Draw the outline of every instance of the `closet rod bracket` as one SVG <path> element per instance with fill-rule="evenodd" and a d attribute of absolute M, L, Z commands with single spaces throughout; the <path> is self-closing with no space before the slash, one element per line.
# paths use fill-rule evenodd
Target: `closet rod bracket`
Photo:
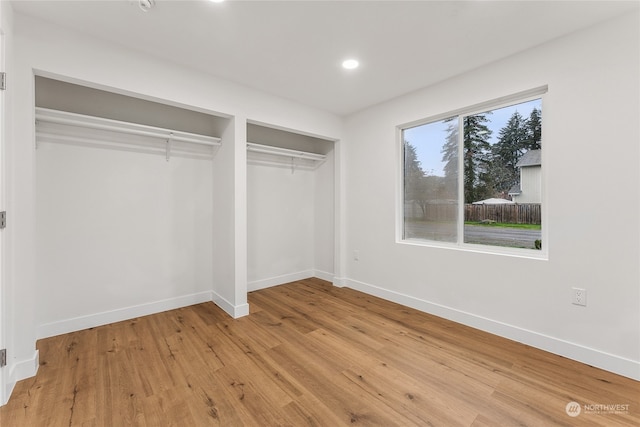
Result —
<path fill-rule="evenodd" d="M 166 142 L 166 161 L 169 162 L 170 158 L 171 150 L 171 146 L 173 135 L 172 131 L 169 135 L 169 137 Z"/>

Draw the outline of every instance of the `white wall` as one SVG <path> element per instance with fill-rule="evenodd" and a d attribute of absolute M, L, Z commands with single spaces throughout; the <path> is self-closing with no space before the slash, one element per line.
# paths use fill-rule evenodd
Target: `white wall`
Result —
<path fill-rule="evenodd" d="M 248 275 L 249 291 L 312 276 L 314 264 L 314 234 L 315 212 L 314 193 L 315 175 L 314 171 L 298 169 L 293 174 L 290 168 L 285 167 L 251 164 L 247 166 L 248 248 Z"/>
<path fill-rule="evenodd" d="M 249 290 L 254 290 L 315 276 L 330 281 L 334 279 L 335 230 L 334 223 L 334 196 L 335 192 L 334 147 L 336 142 L 306 134 L 302 131 L 279 129 L 250 120 L 247 129 L 247 142 L 286 149 L 324 155 L 326 159 L 318 163 L 252 151 L 248 153 L 247 182 L 248 224 L 248 262 L 247 266 Z"/>
<path fill-rule="evenodd" d="M 163 156 L 58 144 L 41 143 L 37 151 L 37 197 L 36 276 L 38 337 L 45 337 L 119 320 L 170 308 L 176 304 L 183 305 L 211 300 L 212 268 L 212 161 L 173 157 L 168 163 Z"/>
<path fill-rule="evenodd" d="M 334 276 L 334 185 L 333 152 L 331 151 L 324 162 L 315 168 L 298 168 L 293 170 L 285 164 L 279 165 L 270 165 L 249 161 L 247 182 L 248 216 L 248 275 L 249 291 L 311 277 L 319 277 L 331 281 Z"/>
<path fill-rule="evenodd" d="M 344 178 L 346 231 L 344 261 L 347 285 L 626 375 L 640 380 L 640 355 L 639 192 L 639 43 L 638 17 L 634 14 L 557 40 L 414 93 L 371 108 L 349 117 L 346 124 L 345 165 Z M 542 260 L 396 243 L 397 192 L 400 174 L 395 126 L 548 84 L 543 107 L 544 161 L 548 240 L 549 260 Z M 581 307 L 570 304 L 570 289 L 573 285 L 588 290 L 588 307 Z M 353 261 L 352 251 L 360 250 L 360 261 Z M 606 202 L 587 203 L 593 199 Z"/>
<path fill-rule="evenodd" d="M 213 162 L 213 205 L 227 207 L 222 210 L 213 209 L 213 282 L 210 287 L 216 301 L 234 315 L 246 311 L 246 165 L 246 117 L 283 128 L 303 130 L 307 133 L 333 139 L 341 139 L 342 121 L 334 115 L 272 96 L 130 50 L 60 28 L 42 21 L 15 14 L 15 51 L 11 90 L 18 94 L 12 101 L 14 134 L 7 147 L 10 154 L 9 189 L 12 226 L 7 260 L 12 269 L 5 285 L 8 290 L 7 306 L 21 308 L 11 312 L 8 327 L 11 331 L 10 368 L 17 373 L 12 379 L 18 380 L 34 374 L 37 367 L 35 344 L 40 318 L 35 309 L 44 305 L 35 272 L 39 262 L 36 258 L 36 153 L 34 147 L 34 72 L 119 93 L 132 95 L 229 117 L 229 125 L 222 136 L 223 144 Z M 76 297 L 70 293 L 67 304 L 73 306 Z M 218 222 L 217 218 L 224 218 L 229 222 Z M 230 229 L 230 234 L 218 233 Z M 226 257 L 215 257 L 222 252 Z M 123 299 L 123 305 L 132 303 Z M 230 202 L 222 206 L 219 201 Z M 139 295 L 141 300 L 148 295 Z"/>
<path fill-rule="evenodd" d="M 11 231 L 6 229 L 0 233 L 0 348 L 9 348 L 13 341 L 13 331 L 7 325 L 14 315 L 14 306 L 7 303 L 12 299 L 13 288 L 9 286 L 11 272 L 9 244 L 11 240 Z M 5 177 L 9 176 L 11 151 L 7 146 L 7 141 L 12 135 L 12 109 L 6 107 L 11 106 L 12 93 L 5 90 L 0 96 L 1 107 L 0 124 L 0 210 L 6 210 L 9 205 L 11 198 L 9 192 L 10 188 Z M 0 71 L 6 71 L 11 76 L 13 61 L 13 17 L 11 4 L 7 2 L 0 2 L 0 30 L 2 37 L 3 60 Z M 8 399 L 15 383 L 8 368 L 0 369 L 0 405 L 4 404 Z M 8 361 L 12 361 L 12 355 L 8 354 Z"/>
<path fill-rule="evenodd" d="M 214 301 L 233 317 L 237 317 L 248 314 L 247 295 L 247 278 L 246 265 L 247 261 L 246 230 L 247 215 L 246 210 L 246 120 L 236 116 L 230 122 L 222 136 L 220 148 L 213 162 L 214 185 L 213 190 L 214 197 L 213 226 L 213 256 L 212 260 L 214 275 L 213 285 Z"/>
<path fill-rule="evenodd" d="M 334 149 L 328 153 L 325 161 L 316 169 L 314 179 L 314 246 L 314 276 L 329 281 L 333 281 L 337 272 L 335 268 L 335 234 L 336 225 L 335 216 L 336 206 L 335 199 L 336 191 L 335 187 L 337 179 L 335 171 L 336 160 L 335 155 L 337 151 Z"/>

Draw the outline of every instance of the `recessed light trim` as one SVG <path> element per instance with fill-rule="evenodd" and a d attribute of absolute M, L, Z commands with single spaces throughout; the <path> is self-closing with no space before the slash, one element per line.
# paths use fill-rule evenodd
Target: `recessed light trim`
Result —
<path fill-rule="evenodd" d="M 359 61 L 358 61 L 355 59 L 347 59 L 342 62 L 342 67 L 349 70 L 355 69 L 359 67 Z"/>
<path fill-rule="evenodd" d="M 138 0 L 138 5 L 139 7 L 143 12 L 147 12 L 155 6 L 155 0 Z"/>

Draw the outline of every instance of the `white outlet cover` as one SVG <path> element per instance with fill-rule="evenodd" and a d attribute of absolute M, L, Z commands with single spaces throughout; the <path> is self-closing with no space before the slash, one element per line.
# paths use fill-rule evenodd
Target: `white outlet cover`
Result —
<path fill-rule="evenodd" d="M 586 306 L 587 300 L 587 292 L 585 289 L 577 288 L 572 288 L 572 304 L 576 305 L 585 306 Z"/>

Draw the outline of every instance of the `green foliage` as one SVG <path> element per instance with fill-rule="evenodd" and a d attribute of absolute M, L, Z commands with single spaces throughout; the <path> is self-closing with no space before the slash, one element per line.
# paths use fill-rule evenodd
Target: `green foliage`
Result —
<path fill-rule="evenodd" d="M 519 172 L 516 166 L 517 163 L 526 150 L 526 146 L 528 137 L 527 121 L 516 111 L 509 120 L 504 128 L 499 131 L 499 137 L 498 141 L 493 147 L 493 173 L 495 189 L 500 192 L 507 191 L 519 182 Z"/>
<path fill-rule="evenodd" d="M 516 110 L 505 126 L 499 132 L 498 142 L 492 146 L 492 158 L 487 181 L 492 183 L 495 194 L 504 194 L 519 183 L 519 171 L 516 166 L 522 155 L 528 151 L 541 148 L 541 114 L 539 109 L 533 109 L 527 120 Z"/>
<path fill-rule="evenodd" d="M 542 249 L 542 240 L 538 239 L 536 239 L 534 243 L 535 249 L 540 250 Z"/>
<path fill-rule="evenodd" d="M 444 179 L 441 177 L 427 175 L 422 168 L 421 163 L 417 158 L 415 147 L 409 141 L 404 141 L 405 170 L 404 179 L 404 198 L 418 204 L 422 210 L 423 218 L 426 214 L 426 206 L 429 200 L 446 197 L 445 184 Z"/>
<path fill-rule="evenodd" d="M 489 140 L 492 132 L 485 123 L 489 121 L 485 115 L 489 113 L 463 117 L 464 139 L 464 199 L 465 203 L 469 203 L 491 197 L 492 193 L 492 189 L 487 181 L 487 172 L 490 161 L 491 146 Z"/>
<path fill-rule="evenodd" d="M 491 132 L 487 125 L 490 119 L 486 116 L 492 112 L 463 117 L 463 130 L 464 200 L 466 204 L 492 197 L 501 197 L 519 182 L 519 171 L 516 165 L 524 153 L 530 150 L 541 148 L 541 113 L 539 109 L 533 109 L 528 119 L 524 117 L 516 110 L 505 126 L 499 131 L 498 142 L 492 146 L 490 142 Z M 447 119 L 449 123 L 446 142 L 442 151 L 445 164 L 445 177 L 451 181 L 457 180 L 458 166 L 458 131 L 457 118 Z"/>
<path fill-rule="evenodd" d="M 491 131 L 486 124 L 489 120 L 486 115 L 491 113 L 487 113 L 463 117 L 463 129 L 464 201 L 468 203 L 492 196 L 493 192 L 492 186 L 487 181 L 487 174 L 490 161 L 491 146 L 489 142 Z M 456 188 L 458 176 L 458 140 L 459 134 L 457 118 L 446 119 L 449 124 L 445 143 L 442 150 L 445 175 L 448 188 Z"/>
<path fill-rule="evenodd" d="M 483 222 L 469 221 L 465 221 L 465 225 L 466 225 L 501 228 L 529 229 L 530 230 L 541 230 L 541 224 L 524 224 L 512 223 L 494 222 L 496 221 L 490 222 Z"/>
<path fill-rule="evenodd" d="M 487 117 L 492 111 L 463 117 L 463 159 L 464 203 L 470 203 L 492 197 L 502 197 L 514 186 L 519 183 L 519 171 L 516 165 L 524 153 L 530 150 L 541 148 L 541 111 L 536 108 L 531 111 L 528 119 L 516 111 L 498 134 L 498 140 L 493 146 L 489 143 L 492 133 L 487 124 L 491 121 Z M 445 142 L 442 148 L 442 160 L 444 164 L 444 177 L 430 176 L 424 171 L 418 159 L 415 147 L 409 141 L 404 141 L 405 172 L 404 180 L 405 199 L 419 203 L 424 214 L 428 200 L 456 198 L 458 181 L 459 132 L 458 117 L 453 117 L 443 121 L 448 124 Z"/>
<path fill-rule="evenodd" d="M 525 147 L 528 150 L 534 150 L 541 149 L 542 128 L 541 119 L 541 113 L 539 109 L 535 108 L 531 112 L 527 124 L 527 129 L 528 133 L 526 142 Z"/>
<path fill-rule="evenodd" d="M 404 156 L 405 160 L 404 164 L 405 182 L 405 187 L 408 182 L 422 177 L 424 173 L 421 166 L 421 162 L 417 158 L 416 148 L 408 141 L 404 141 Z"/>
<path fill-rule="evenodd" d="M 448 124 L 446 140 L 442 150 L 442 161 L 445 162 L 444 171 L 445 179 L 447 188 L 456 189 L 458 180 L 458 136 L 459 134 L 457 117 L 453 117 L 445 120 Z M 455 194 L 455 189 L 452 194 Z"/>

